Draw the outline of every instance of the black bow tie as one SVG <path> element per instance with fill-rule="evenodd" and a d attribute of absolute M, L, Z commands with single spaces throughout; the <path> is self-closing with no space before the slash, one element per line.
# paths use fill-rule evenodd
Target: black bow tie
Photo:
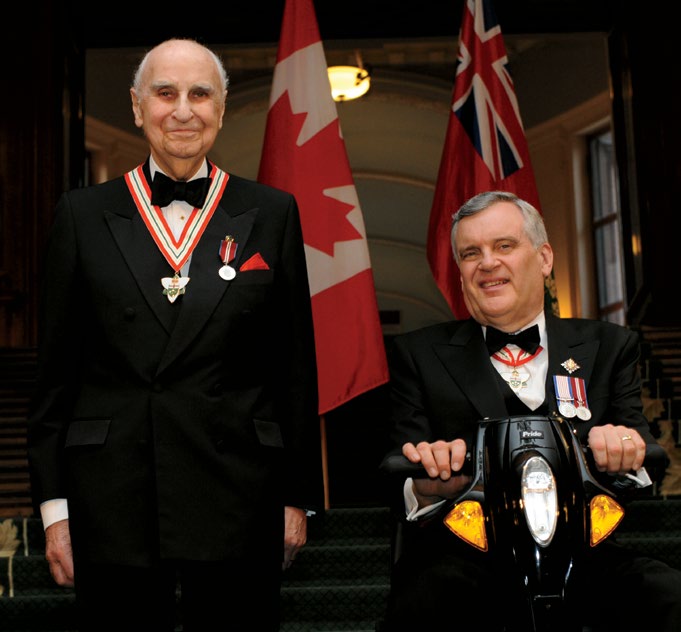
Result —
<path fill-rule="evenodd" d="M 513 344 L 518 346 L 528 353 L 534 354 L 540 346 L 540 337 L 538 324 L 526 329 L 515 335 L 501 331 L 488 325 L 486 332 L 486 342 L 490 355 L 494 354 L 508 344 Z"/>
<path fill-rule="evenodd" d="M 153 178 L 151 186 L 152 195 L 151 200 L 152 205 L 163 207 L 167 206 L 174 200 L 182 200 L 197 208 L 203 207 L 208 190 L 210 186 L 211 179 L 207 177 L 194 179 L 189 181 L 176 181 L 157 171 Z"/>

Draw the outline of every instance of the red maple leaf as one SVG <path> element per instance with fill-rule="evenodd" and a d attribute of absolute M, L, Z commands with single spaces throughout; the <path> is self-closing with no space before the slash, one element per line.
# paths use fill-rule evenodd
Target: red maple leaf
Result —
<path fill-rule="evenodd" d="M 270 109 L 267 124 L 268 145 L 261 161 L 259 180 L 294 194 L 299 206 L 305 244 L 332 256 L 335 242 L 363 239 L 363 237 L 348 220 L 346 215 L 356 207 L 323 194 L 324 190 L 350 185 L 354 185 L 344 142 L 340 134 L 338 117 L 299 147 L 296 141 L 309 113 L 293 114 L 286 91 Z"/>

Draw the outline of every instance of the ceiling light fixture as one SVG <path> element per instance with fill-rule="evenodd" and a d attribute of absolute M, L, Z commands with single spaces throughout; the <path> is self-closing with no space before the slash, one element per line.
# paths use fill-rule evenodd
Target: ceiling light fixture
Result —
<path fill-rule="evenodd" d="M 333 99 L 337 102 L 342 102 L 358 98 L 366 94 L 370 87 L 370 70 L 362 66 L 358 55 L 358 66 L 333 66 L 328 68 L 328 73 Z"/>

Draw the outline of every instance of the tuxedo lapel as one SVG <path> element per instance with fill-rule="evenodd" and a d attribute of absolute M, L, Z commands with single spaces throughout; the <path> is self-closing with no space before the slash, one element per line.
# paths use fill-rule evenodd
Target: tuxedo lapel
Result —
<path fill-rule="evenodd" d="M 128 193 L 126 203 L 122 204 L 115 212 L 105 211 L 104 216 L 115 241 L 139 288 L 148 304 L 164 328 L 168 333 L 172 330 L 175 314 L 171 311 L 176 305 L 171 305 L 163 293 L 161 278 L 172 275 L 173 271 L 159 250 Z"/>
<path fill-rule="evenodd" d="M 471 319 L 458 329 L 448 344 L 434 344 L 434 351 L 462 393 L 466 395 L 479 414 L 480 418 L 493 418 L 507 416 L 507 411 L 503 396 L 498 388 L 495 370 L 490 361 L 480 326 Z"/>

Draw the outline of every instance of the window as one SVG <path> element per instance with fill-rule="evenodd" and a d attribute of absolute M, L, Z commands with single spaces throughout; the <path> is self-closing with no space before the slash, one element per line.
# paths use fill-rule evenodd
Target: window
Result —
<path fill-rule="evenodd" d="M 620 210 L 616 165 L 612 137 L 610 131 L 593 136 L 589 143 L 589 151 L 591 167 L 592 227 L 594 240 L 598 285 L 598 315 L 599 319 L 625 325 L 624 281 Z"/>

